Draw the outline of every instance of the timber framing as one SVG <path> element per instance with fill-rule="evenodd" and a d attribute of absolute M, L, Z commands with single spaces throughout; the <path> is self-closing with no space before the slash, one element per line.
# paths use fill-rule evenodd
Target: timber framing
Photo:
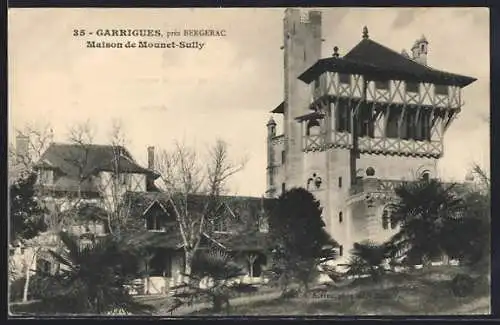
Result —
<path fill-rule="evenodd" d="M 339 129 L 340 110 L 347 109 L 351 119 L 356 118 L 361 128 L 358 134 L 358 147 L 360 153 L 438 158 L 443 155 L 443 137 L 445 132 L 460 111 L 463 104 L 461 100 L 461 87 L 453 85 L 438 85 L 422 82 L 417 84 L 419 89 L 415 89 L 415 82 L 407 89 L 407 82 L 403 80 L 381 80 L 369 79 L 359 74 L 350 74 L 327 71 L 319 76 L 318 80 L 311 84 L 311 99 L 309 108 L 314 112 L 296 118 L 302 125 L 302 147 L 305 152 L 327 150 L 331 148 L 342 148 L 351 149 L 353 145 L 353 137 L 350 130 Z M 309 125 L 320 126 L 317 132 L 309 132 Z M 366 93 L 364 97 L 363 86 L 366 80 Z M 391 135 L 390 128 L 395 131 Z"/>

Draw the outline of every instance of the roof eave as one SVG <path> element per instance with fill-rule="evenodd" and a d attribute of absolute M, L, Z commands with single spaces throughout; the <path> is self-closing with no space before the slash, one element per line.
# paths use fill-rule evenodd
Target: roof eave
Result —
<path fill-rule="evenodd" d="M 271 113 L 280 114 L 284 114 L 284 101 L 282 102 L 275 108 L 271 111 Z"/>

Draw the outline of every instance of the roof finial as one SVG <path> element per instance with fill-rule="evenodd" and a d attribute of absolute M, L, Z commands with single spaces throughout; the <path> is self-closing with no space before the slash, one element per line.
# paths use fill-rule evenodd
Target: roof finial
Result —
<path fill-rule="evenodd" d="M 334 45 L 333 52 L 334 50 L 333 57 L 337 58 L 339 57 L 339 53 L 338 52 L 339 49 L 336 45 L 335 47 Z"/>
<path fill-rule="evenodd" d="M 368 39 L 369 37 L 368 33 L 368 29 L 367 26 L 364 26 L 363 29 L 363 39 Z"/>

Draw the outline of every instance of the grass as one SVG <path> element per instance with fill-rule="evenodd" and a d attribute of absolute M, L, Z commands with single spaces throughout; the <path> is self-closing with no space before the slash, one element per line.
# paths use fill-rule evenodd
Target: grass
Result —
<path fill-rule="evenodd" d="M 379 283 L 375 283 L 369 278 L 359 279 L 345 285 L 315 290 L 307 297 L 289 299 L 275 298 L 231 307 L 230 315 L 351 315 L 435 315 L 490 314 L 490 289 L 489 282 L 483 278 L 478 281 L 472 294 L 463 298 L 455 297 L 451 291 L 451 281 L 454 276 L 461 271 L 460 268 L 438 267 L 431 267 L 427 269 L 415 270 L 408 274 L 386 274 Z M 189 313 L 194 316 L 209 315 L 216 315 L 207 309 Z"/>
<path fill-rule="evenodd" d="M 255 315 L 259 316 L 276 315 L 409 315 L 453 315 L 490 314 L 490 284 L 486 277 L 480 277 L 476 281 L 474 292 L 463 298 L 455 297 L 451 291 L 451 282 L 454 276 L 459 273 L 469 274 L 474 277 L 479 276 L 459 267 L 437 266 L 418 270 L 414 270 L 408 273 L 387 274 L 376 284 L 369 278 L 363 278 L 335 285 L 314 288 L 308 297 L 303 297 L 284 300 L 280 298 L 278 289 L 267 287 L 261 287 L 256 293 L 235 297 L 230 301 L 232 306 L 229 315 Z M 165 310 L 171 299 L 165 295 L 136 297 L 139 301 L 152 305 L 157 309 L 156 315 L 166 315 Z M 198 304 L 197 308 L 184 308 L 174 315 L 198 316 L 217 315 L 211 311 L 208 304 Z M 39 303 L 35 302 L 31 304 L 21 304 L 11 305 L 11 312 L 16 313 L 42 314 L 44 310 Z"/>

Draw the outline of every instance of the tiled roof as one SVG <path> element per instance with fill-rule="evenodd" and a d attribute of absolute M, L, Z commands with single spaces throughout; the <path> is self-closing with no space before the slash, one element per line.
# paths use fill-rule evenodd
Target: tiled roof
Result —
<path fill-rule="evenodd" d="M 148 174 L 158 178 L 158 175 L 149 169 L 139 166 L 127 150 L 123 146 L 100 145 L 92 144 L 88 145 L 70 144 L 52 143 L 41 157 L 36 166 L 38 168 L 47 168 L 58 169 L 69 178 L 81 179 L 81 177 L 86 177 L 97 171 L 114 171 L 114 159 L 118 156 L 118 167 L 120 171 L 127 173 L 135 173 Z"/>
<path fill-rule="evenodd" d="M 360 74 L 364 75 L 368 78 L 376 80 L 382 78 L 398 80 L 403 80 L 423 82 L 446 85 L 452 85 L 464 87 L 475 81 L 475 78 L 437 70 L 416 62 L 370 39 L 363 39 L 342 58 L 333 57 L 321 59 L 299 76 L 300 79 L 307 83 L 312 82 L 317 76 L 326 71 L 333 71 L 343 73 Z"/>

